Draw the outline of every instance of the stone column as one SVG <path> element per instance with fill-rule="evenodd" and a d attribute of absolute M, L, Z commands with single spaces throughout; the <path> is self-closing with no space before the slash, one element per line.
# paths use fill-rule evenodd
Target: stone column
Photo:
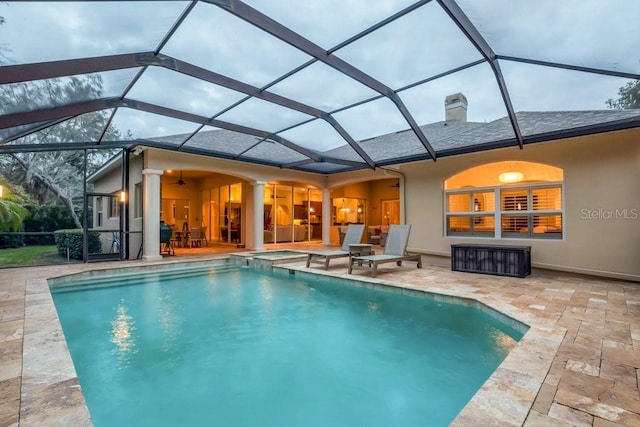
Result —
<path fill-rule="evenodd" d="M 332 219 L 330 190 L 326 188 L 323 189 L 322 212 L 322 239 L 323 245 L 331 245 L 331 229 Z"/>
<path fill-rule="evenodd" d="M 142 172 L 144 178 L 143 193 L 143 209 L 144 213 L 143 224 L 143 255 L 142 259 L 145 261 L 155 261 L 162 260 L 160 252 L 160 177 L 164 170 L 150 169 L 144 169 Z"/>
<path fill-rule="evenodd" d="M 267 183 L 263 181 L 256 181 L 251 183 L 254 187 L 253 190 L 253 245 L 252 250 L 264 250 L 264 185 Z"/>

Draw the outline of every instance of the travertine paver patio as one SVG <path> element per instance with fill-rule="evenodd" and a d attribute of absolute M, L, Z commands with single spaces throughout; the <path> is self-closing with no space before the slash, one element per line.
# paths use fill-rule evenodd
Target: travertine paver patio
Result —
<path fill-rule="evenodd" d="M 529 277 L 521 279 L 452 272 L 446 268 L 426 265 L 421 271 L 412 263 L 406 266 L 381 266 L 377 280 L 370 279 L 366 272 L 357 272 L 349 277 L 361 278 L 368 284 L 389 284 L 410 289 L 475 299 L 531 326 L 530 330 L 455 421 L 455 425 L 591 426 L 600 427 L 619 425 L 640 426 L 640 284 L 636 283 L 536 271 Z M 0 270 L 0 425 L 75 425 L 90 425 L 90 420 L 45 279 L 93 269 L 149 265 L 140 261 L 118 263 L 86 264 Z M 334 263 L 328 272 L 317 268 L 305 268 L 302 263 L 288 265 L 295 270 L 347 277 L 346 259 Z M 192 258 L 169 258 L 163 262 L 187 261 Z M 221 255 L 199 255 L 196 260 Z"/>

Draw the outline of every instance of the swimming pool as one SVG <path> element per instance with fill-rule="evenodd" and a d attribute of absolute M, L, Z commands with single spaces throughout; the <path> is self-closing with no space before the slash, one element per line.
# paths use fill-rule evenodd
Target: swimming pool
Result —
<path fill-rule="evenodd" d="M 235 267 L 166 274 L 129 275 L 121 280 L 112 274 L 110 287 L 91 277 L 90 284 L 52 286 L 52 293 L 77 372 L 95 425 L 130 425 L 139 419 L 154 425 L 404 425 L 447 425 L 508 353 L 522 334 L 477 309 L 394 293 L 355 287 L 325 280 L 300 279 Z"/>

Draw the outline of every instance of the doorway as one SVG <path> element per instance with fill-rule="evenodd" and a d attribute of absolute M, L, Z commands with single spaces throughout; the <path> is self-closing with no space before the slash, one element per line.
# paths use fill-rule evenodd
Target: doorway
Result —
<path fill-rule="evenodd" d="M 391 199 L 387 200 L 381 200 L 382 218 L 382 225 L 400 224 L 400 203 L 399 199 Z"/>

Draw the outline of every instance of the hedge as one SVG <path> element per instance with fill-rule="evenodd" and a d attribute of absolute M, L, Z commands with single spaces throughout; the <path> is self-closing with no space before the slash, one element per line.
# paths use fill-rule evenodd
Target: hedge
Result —
<path fill-rule="evenodd" d="M 75 227 L 74 221 L 69 214 L 68 209 L 60 204 L 49 204 L 45 205 L 27 205 L 26 207 L 30 214 L 23 222 L 24 231 L 29 232 L 54 232 L 54 230 L 60 230 L 69 229 Z M 55 243 L 53 234 L 51 235 L 25 236 L 24 241 L 25 245 L 51 245 Z"/>
<path fill-rule="evenodd" d="M 9 248 L 16 248 L 24 246 L 24 236 L 16 234 L 14 235 L 0 235 L 0 249 Z"/>
<path fill-rule="evenodd" d="M 55 242 L 58 252 L 60 256 L 67 257 L 67 249 L 70 259 L 83 260 L 83 229 L 67 229 L 65 230 L 58 230 L 54 232 Z M 100 253 L 101 251 L 101 243 L 98 231 L 91 231 L 89 234 L 88 244 L 89 254 Z"/>

